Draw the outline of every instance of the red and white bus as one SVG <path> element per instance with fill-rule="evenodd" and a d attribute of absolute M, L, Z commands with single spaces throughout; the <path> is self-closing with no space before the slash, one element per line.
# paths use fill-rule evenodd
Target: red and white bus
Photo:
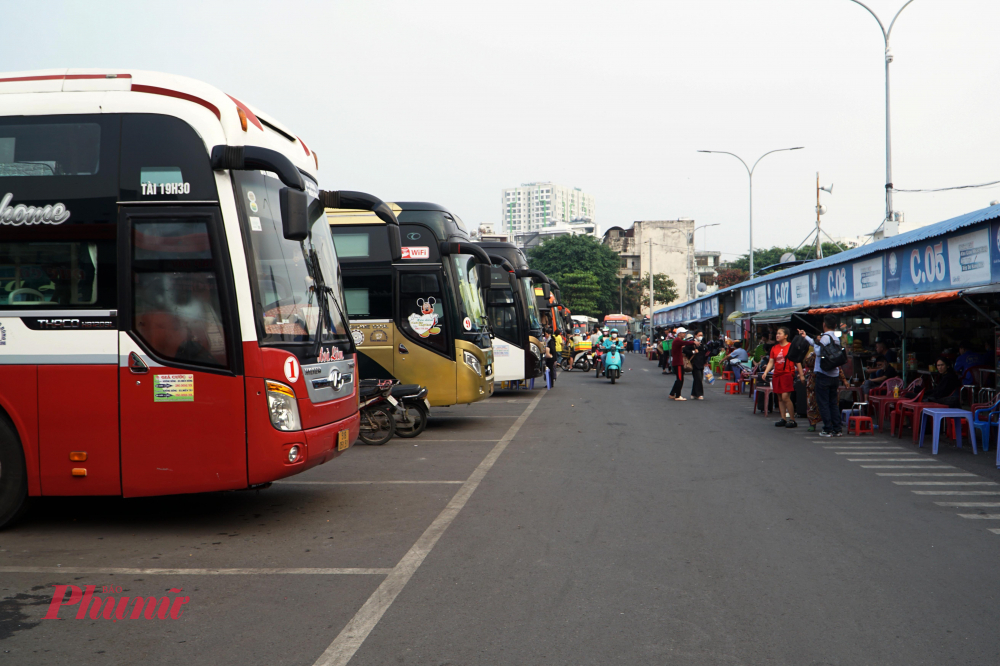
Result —
<path fill-rule="evenodd" d="M 323 207 L 341 203 L 393 217 L 383 202 L 361 193 L 321 192 L 317 185 L 318 158 L 295 133 L 261 112 L 207 84 L 177 76 L 135 71 L 62 70 L 0 74 L 0 526 L 14 520 L 31 496 L 118 495 L 128 497 L 242 489 L 267 483 L 332 459 L 353 443 L 359 431 L 355 348 L 344 307 L 339 266 Z"/>

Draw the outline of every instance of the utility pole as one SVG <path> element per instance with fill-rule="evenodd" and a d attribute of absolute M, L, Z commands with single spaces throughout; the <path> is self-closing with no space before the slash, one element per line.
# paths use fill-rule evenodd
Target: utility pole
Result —
<path fill-rule="evenodd" d="M 822 210 L 820 200 L 820 195 L 819 172 L 817 172 L 816 177 L 816 225 L 817 229 L 816 238 L 816 259 L 821 259 L 822 257 L 820 226 L 820 216 Z"/>
<path fill-rule="evenodd" d="M 653 242 L 651 238 L 648 242 L 650 245 L 649 278 L 650 302 L 650 318 L 652 319 L 653 310 L 654 308 L 654 287 L 652 258 L 653 256 Z"/>

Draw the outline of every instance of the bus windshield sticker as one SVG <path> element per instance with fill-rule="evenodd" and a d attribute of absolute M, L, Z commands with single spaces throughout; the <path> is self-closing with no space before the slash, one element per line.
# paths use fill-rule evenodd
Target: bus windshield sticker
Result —
<path fill-rule="evenodd" d="M 402 259 L 429 259 L 430 257 L 429 247 L 425 246 L 420 247 L 416 246 L 412 247 L 408 246 L 401 247 L 402 253 Z"/>
<path fill-rule="evenodd" d="M 262 231 L 262 227 L 261 222 L 259 217 L 253 216 L 249 217 L 250 224 L 252 231 Z"/>
<path fill-rule="evenodd" d="M 70 218 L 71 214 L 63 203 L 58 203 L 42 207 L 28 206 L 21 204 L 11 207 L 9 205 L 13 197 L 12 193 L 6 193 L 0 202 L 0 224 L 14 226 L 43 224 L 54 225 L 62 224 Z"/>
<path fill-rule="evenodd" d="M 355 343 L 355 345 L 359 346 L 363 344 L 365 338 L 363 332 L 359 330 L 352 330 L 352 337 Z"/>
<path fill-rule="evenodd" d="M 426 299 L 421 298 L 417 300 L 417 305 L 420 309 L 420 314 L 415 313 L 408 315 L 408 321 L 411 327 L 420 337 L 425 338 L 431 335 L 436 335 L 440 333 L 441 329 L 438 325 L 438 316 L 434 311 L 434 305 L 437 301 L 433 296 Z"/>
<path fill-rule="evenodd" d="M 154 402 L 192 402 L 194 398 L 194 374 L 160 374 L 153 377 Z"/>

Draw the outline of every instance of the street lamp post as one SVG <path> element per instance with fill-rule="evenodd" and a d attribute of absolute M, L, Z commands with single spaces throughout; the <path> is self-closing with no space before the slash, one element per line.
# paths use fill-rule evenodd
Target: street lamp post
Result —
<path fill-rule="evenodd" d="M 896 13 L 887 30 L 879 18 L 869 7 L 859 0 L 849 0 L 863 7 L 875 18 L 883 34 L 885 50 L 885 110 L 886 118 L 885 122 L 886 132 L 886 182 L 885 186 L 886 196 L 886 221 L 891 220 L 893 212 L 892 195 L 891 153 L 890 94 L 890 64 L 893 59 L 889 45 L 891 31 L 900 14 L 914 0 L 907 0 L 903 6 Z"/>
<path fill-rule="evenodd" d="M 696 259 L 693 255 L 696 253 L 695 240 L 696 232 L 700 229 L 706 229 L 709 227 L 720 226 L 719 222 L 710 224 L 701 225 L 695 228 L 692 233 L 691 253 L 692 255 L 692 265 L 689 270 L 691 274 L 689 282 L 693 283 L 694 287 L 693 289 L 689 289 L 692 293 L 697 289 L 697 285 L 701 282 L 697 278 L 697 268 Z M 706 242 L 705 248 L 707 252 L 707 232 L 706 230 L 705 238 Z"/>
<path fill-rule="evenodd" d="M 799 150 L 805 147 L 792 147 L 788 148 L 776 149 L 763 154 L 754 163 L 753 167 L 749 167 L 744 160 L 734 153 L 725 151 L 700 150 L 696 152 L 706 153 L 725 154 L 733 156 L 741 162 L 748 172 L 749 180 L 749 239 L 750 243 L 749 260 L 750 275 L 752 276 L 754 272 L 754 256 L 752 236 L 752 175 L 758 163 L 765 157 L 770 154 L 777 152 Z"/>

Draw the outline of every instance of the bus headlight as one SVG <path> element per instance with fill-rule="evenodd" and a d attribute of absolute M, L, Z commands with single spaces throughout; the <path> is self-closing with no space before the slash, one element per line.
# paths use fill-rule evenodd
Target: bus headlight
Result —
<path fill-rule="evenodd" d="M 535 356 L 537 361 L 541 361 L 542 356 L 540 348 L 534 342 L 530 343 L 530 349 L 531 353 Z"/>
<path fill-rule="evenodd" d="M 270 421 L 275 428 L 282 431 L 296 431 L 301 430 L 301 422 L 294 392 L 289 386 L 273 381 L 266 381 L 267 398 Z"/>
<path fill-rule="evenodd" d="M 480 362 L 478 358 L 473 354 L 468 351 L 463 351 L 463 357 L 465 364 L 474 370 L 478 375 L 482 376 L 482 370 Z"/>

